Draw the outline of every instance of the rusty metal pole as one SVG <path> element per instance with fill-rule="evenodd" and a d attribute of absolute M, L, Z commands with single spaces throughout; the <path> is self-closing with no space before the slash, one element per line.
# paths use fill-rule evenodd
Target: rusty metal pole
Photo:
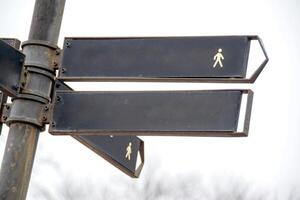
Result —
<path fill-rule="evenodd" d="M 44 128 L 46 119 L 44 115 L 47 110 L 47 105 L 51 100 L 51 94 L 54 83 L 55 73 L 59 51 L 58 47 L 56 46 L 58 39 L 65 4 L 65 0 L 36 0 L 29 36 L 29 40 L 23 43 L 23 52 L 26 56 L 24 67 L 24 74 L 20 86 L 20 91 L 17 98 L 13 99 L 10 115 L 6 121 L 10 128 L 0 172 L 0 199 L 15 200 L 22 200 L 26 198 L 28 188 L 38 140 L 39 134 Z"/>

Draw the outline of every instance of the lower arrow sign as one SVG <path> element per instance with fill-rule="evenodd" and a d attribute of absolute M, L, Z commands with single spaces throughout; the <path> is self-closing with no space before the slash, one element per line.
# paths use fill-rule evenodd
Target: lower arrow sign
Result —
<path fill-rule="evenodd" d="M 77 135 L 71 136 L 90 149 L 110 163 L 131 177 L 138 178 L 140 174 L 144 164 L 144 142 L 136 136 L 112 136 L 114 135 L 106 136 L 84 135 L 85 136 Z M 61 81 L 57 81 L 56 84 L 57 92 L 62 91 L 71 91 L 72 89 Z"/>
<path fill-rule="evenodd" d="M 138 178 L 143 166 L 144 162 L 144 144 L 142 140 L 135 136 L 102 136 L 88 135 L 86 136 L 72 136 L 77 140 L 89 148 L 109 162 L 116 167 L 128 175 L 134 178 Z M 142 163 L 138 166 L 137 165 L 139 155 Z"/>

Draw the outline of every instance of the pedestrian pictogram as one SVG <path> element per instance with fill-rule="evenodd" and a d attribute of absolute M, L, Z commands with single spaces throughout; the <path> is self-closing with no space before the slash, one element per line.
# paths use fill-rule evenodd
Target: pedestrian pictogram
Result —
<path fill-rule="evenodd" d="M 224 59 L 224 57 L 222 53 L 223 50 L 220 48 L 219 48 L 217 53 L 216 53 L 214 57 L 214 62 L 215 60 L 213 67 L 215 68 L 218 64 L 222 69 L 223 67 L 222 59 L 223 61 Z"/>
<path fill-rule="evenodd" d="M 131 150 L 132 143 L 130 142 L 127 147 L 126 149 L 126 153 L 125 158 L 129 160 L 131 159 L 132 148 Z"/>

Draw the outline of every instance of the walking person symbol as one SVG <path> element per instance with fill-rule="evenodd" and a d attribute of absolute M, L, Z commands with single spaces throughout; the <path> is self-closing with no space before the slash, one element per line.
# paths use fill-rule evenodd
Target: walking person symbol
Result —
<path fill-rule="evenodd" d="M 214 68 L 219 64 L 222 69 L 223 65 L 222 60 L 224 60 L 224 57 L 222 53 L 222 49 L 221 48 L 217 50 L 219 51 L 215 54 L 214 58 L 215 62 L 213 66 Z"/>
<path fill-rule="evenodd" d="M 131 158 L 132 148 L 131 150 L 132 143 L 130 142 L 127 147 L 126 150 L 127 151 L 125 157 L 126 159 L 130 160 Z"/>

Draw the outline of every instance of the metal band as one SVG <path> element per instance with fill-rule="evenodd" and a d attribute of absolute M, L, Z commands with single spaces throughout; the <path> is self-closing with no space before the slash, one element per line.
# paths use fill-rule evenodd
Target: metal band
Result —
<path fill-rule="evenodd" d="M 15 99 L 23 99 L 30 100 L 38 102 L 45 104 L 47 104 L 49 101 L 46 99 L 35 95 L 29 94 L 19 94 L 17 97 L 13 98 L 12 99 L 13 102 Z"/>
<path fill-rule="evenodd" d="M 46 71 L 41 69 L 30 66 L 28 67 L 26 67 L 26 71 L 28 72 L 32 72 L 40 74 L 45 76 L 53 80 L 55 79 L 55 74 L 51 72 Z"/>
<path fill-rule="evenodd" d="M 60 49 L 58 47 L 54 48 L 54 46 L 50 45 L 43 44 L 37 43 L 38 44 L 34 43 L 30 42 L 32 43 L 27 43 L 23 44 L 23 52 L 26 56 L 25 62 L 24 65 L 43 69 L 49 71 L 53 73 L 55 73 L 55 71 L 58 67 L 58 62 L 60 53 Z"/>
<path fill-rule="evenodd" d="M 45 126 L 44 125 L 44 121 L 46 121 L 45 106 L 45 104 L 36 101 L 32 101 L 32 99 L 19 98 L 14 100 L 14 104 L 9 111 L 9 115 L 7 112 L 7 118 L 6 123 L 9 125 L 14 122 L 24 122 L 32 124 L 41 127 Z M 22 110 L 18 108 L 22 106 Z"/>
<path fill-rule="evenodd" d="M 55 50 L 59 48 L 58 47 L 57 45 L 52 43 L 48 41 L 36 40 L 26 40 L 28 41 L 24 41 L 21 46 L 23 48 L 28 45 L 34 45 L 43 46 L 51 48 Z"/>

